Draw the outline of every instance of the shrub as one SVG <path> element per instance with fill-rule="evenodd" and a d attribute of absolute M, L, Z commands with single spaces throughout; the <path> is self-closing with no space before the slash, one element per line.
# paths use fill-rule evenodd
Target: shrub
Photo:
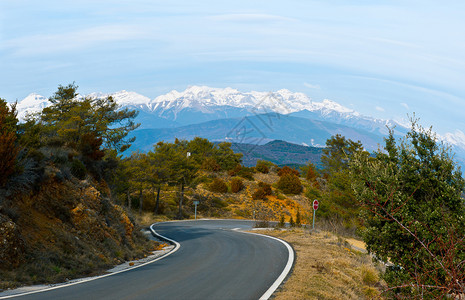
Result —
<path fill-rule="evenodd" d="M 87 172 L 86 168 L 83 163 L 79 160 L 78 159 L 74 159 L 71 165 L 71 171 L 72 175 L 81 180 L 85 179 Z"/>
<path fill-rule="evenodd" d="M 286 174 L 282 176 L 281 176 L 277 184 L 278 188 L 283 192 L 286 194 L 300 194 L 302 191 L 302 185 L 300 181 L 299 177 L 296 176 L 292 174 Z"/>
<path fill-rule="evenodd" d="M 267 196 L 265 192 L 262 188 L 258 188 L 252 195 L 252 198 L 255 200 L 263 200 L 267 199 L 266 196 Z"/>
<path fill-rule="evenodd" d="M 272 195 L 272 192 L 271 185 L 264 182 L 259 182 L 258 184 L 259 188 L 263 189 L 263 191 L 264 191 L 266 195 Z"/>
<path fill-rule="evenodd" d="M 277 175 L 281 177 L 287 174 L 292 174 L 298 177 L 300 176 L 300 172 L 295 169 L 291 168 L 287 166 L 285 166 L 282 168 L 278 169 Z"/>
<path fill-rule="evenodd" d="M 252 194 L 252 198 L 256 200 L 260 199 L 264 200 L 268 198 L 265 197 L 272 194 L 272 190 L 270 185 L 266 183 L 262 182 L 259 182 L 259 186 L 257 190 Z"/>
<path fill-rule="evenodd" d="M 226 184 L 223 180 L 219 178 L 215 178 L 209 186 L 210 187 L 208 187 L 210 191 L 220 193 L 226 193 L 228 192 L 228 188 Z"/>
<path fill-rule="evenodd" d="M 262 160 L 258 160 L 256 164 L 255 169 L 257 171 L 265 174 L 269 173 L 269 168 L 266 162 Z"/>
<path fill-rule="evenodd" d="M 254 180 L 253 176 L 254 170 L 254 168 L 244 167 L 240 165 L 238 165 L 233 169 L 228 171 L 228 175 L 233 176 L 239 176 L 245 179 L 250 180 Z"/>
<path fill-rule="evenodd" d="M 236 178 L 232 178 L 230 184 L 232 193 L 236 193 L 242 190 L 244 187 L 243 181 L 239 178 L 235 177 Z"/>

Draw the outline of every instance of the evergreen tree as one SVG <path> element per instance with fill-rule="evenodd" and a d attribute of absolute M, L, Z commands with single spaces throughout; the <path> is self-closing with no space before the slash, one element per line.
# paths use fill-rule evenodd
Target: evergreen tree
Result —
<path fill-rule="evenodd" d="M 400 268 L 389 268 L 386 273 L 386 281 L 391 287 L 402 286 L 417 287 L 398 290 L 411 296 L 430 293 L 428 297 L 439 297 L 439 295 L 463 293 L 465 291 L 463 262 L 465 258 L 465 247 L 463 238 L 465 234 L 465 206 L 463 196 L 465 182 L 459 169 L 445 146 L 439 143 L 431 129 L 425 130 L 413 121 L 411 130 L 400 144 L 396 144 L 392 131 L 386 140 L 384 150 L 376 153 L 374 158 L 360 152 L 352 163 L 353 185 L 359 202 L 366 208 L 363 212 L 366 228 L 362 234 L 368 251 L 385 261 L 390 261 Z"/>
<path fill-rule="evenodd" d="M 0 98 L 0 188 L 6 183 L 8 179 L 16 170 L 16 160 L 19 150 L 17 139 L 17 129 L 16 106 L 15 104 L 9 107 L 6 101 Z"/>
<path fill-rule="evenodd" d="M 126 139 L 129 132 L 137 128 L 140 124 L 134 124 L 133 119 L 138 115 L 136 110 L 121 109 L 111 96 L 103 99 L 78 98 L 77 87 L 74 83 L 64 87 L 60 85 L 54 95 L 48 99 L 53 104 L 43 109 L 43 110 L 38 116 L 43 129 L 42 137 L 48 145 L 63 146 L 73 149 L 78 150 L 82 153 L 83 149 L 90 149 L 91 153 L 86 153 L 91 157 L 93 156 L 100 159 L 104 156 L 99 153 L 101 144 L 106 149 L 114 149 L 120 152 L 126 151 L 134 140 L 134 138 Z"/>

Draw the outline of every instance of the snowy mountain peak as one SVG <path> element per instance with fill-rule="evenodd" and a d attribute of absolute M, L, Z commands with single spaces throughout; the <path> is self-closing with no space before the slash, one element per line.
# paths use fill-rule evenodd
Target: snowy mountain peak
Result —
<path fill-rule="evenodd" d="M 18 112 L 18 117 L 20 120 L 24 120 L 27 114 L 32 114 L 40 111 L 44 108 L 49 105 L 49 103 L 48 99 L 40 95 L 35 93 L 32 93 L 22 100 L 18 102 L 16 108 Z"/>

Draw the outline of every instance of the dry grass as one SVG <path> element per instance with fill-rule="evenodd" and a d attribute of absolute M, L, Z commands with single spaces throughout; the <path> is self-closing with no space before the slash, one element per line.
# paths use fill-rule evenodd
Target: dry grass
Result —
<path fill-rule="evenodd" d="M 368 255 L 355 250 L 350 249 L 350 244 L 330 233 L 325 232 L 311 233 L 300 229 L 292 230 L 278 230 L 261 232 L 262 234 L 275 236 L 288 242 L 292 245 L 296 253 L 296 261 L 292 273 L 284 285 L 275 294 L 275 299 L 279 300 L 296 299 L 379 299 L 379 290 L 382 286 L 378 270 Z"/>
<path fill-rule="evenodd" d="M 155 215 L 154 213 L 150 212 L 142 212 L 142 214 L 140 214 L 136 211 L 135 210 L 132 214 L 136 220 L 136 223 L 141 227 L 147 227 L 154 223 L 159 222 L 168 221 L 169 219 L 167 216 L 163 215 Z"/>

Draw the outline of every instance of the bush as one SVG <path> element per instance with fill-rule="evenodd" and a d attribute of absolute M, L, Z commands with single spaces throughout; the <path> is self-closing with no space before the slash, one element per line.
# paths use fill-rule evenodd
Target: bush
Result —
<path fill-rule="evenodd" d="M 240 165 L 237 165 L 235 168 L 229 171 L 228 170 L 228 175 L 233 176 L 239 176 L 245 179 L 250 180 L 254 180 L 253 176 L 254 170 L 254 168 L 244 167 Z"/>
<path fill-rule="evenodd" d="M 258 173 L 259 172 L 266 174 L 269 173 L 269 168 L 267 162 L 262 160 L 258 160 L 256 164 L 255 169 Z"/>
<path fill-rule="evenodd" d="M 211 192 L 223 193 L 227 193 L 228 192 L 228 188 L 226 184 L 223 180 L 219 178 L 215 178 L 212 183 L 208 187 Z"/>
<path fill-rule="evenodd" d="M 83 163 L 79 160 L 78 159 L 74 159 L 71 165 L 71 171 L 72 175 L 81 180 L 85 179 L 87 172 L 86 168 Z"/>
<path fill-rule="evenodd" d="M 235 177 L 236 178 L 232 178 L 230 184 L 232 193 L 236 193 L 242 190 L 244 187 L 243 181 L 239 178 Z"/>
<path fill-rule="evenodd" d="M 266 196 L 267 196 L 265 192 L 262 188 L 258 188 L 252 195 L 252 198 L 255 200 L 263 200 L 267 199 Z"/>
<path fill-rule="evenodd" d="M 267 196 L 272 194 L 271 186 L 270 185 L 263 182 L 259 182 L 259 188 L 252 194 L 252 198 L 256 200 L 260 200 L 259 199 L 263 200 L 267 199 L 266 195 Z"/>
<path fill-rule="evenodd" d="M 281 176 L 277 184 L 278 188 L 283 192 L 286 194 L 300 194 L 302 191 L 302 185 L 300 179 L 296 176 L 292 174 L 286 174 L 282 176 Z"/>
<path fill-rule="evenodd" d="M 281 177 L 287 174 L 291 174 L 296 176 L 299 177 L 300 175 L 299 171 L 298 171 L 295 169 L 291 168 L 287 166 L 283 166 L 285 167 L 278 169 L 277 174 Z"/>
<path fill-rule="evenodd" d="M 271 185 L 263 182 L 259 182 L 258 184 L 259 188 L 263 189 L 263 191 L 264 191 L 266 195 L 272 195 L 272 192 Z"/>

